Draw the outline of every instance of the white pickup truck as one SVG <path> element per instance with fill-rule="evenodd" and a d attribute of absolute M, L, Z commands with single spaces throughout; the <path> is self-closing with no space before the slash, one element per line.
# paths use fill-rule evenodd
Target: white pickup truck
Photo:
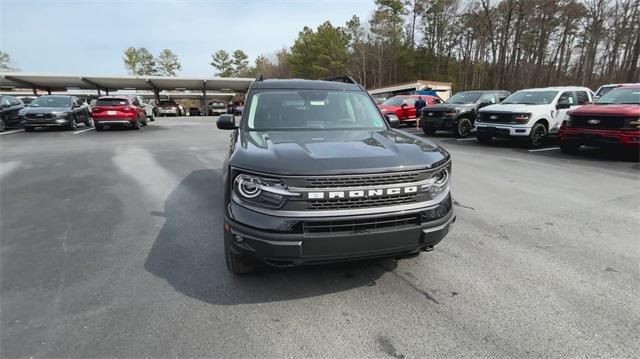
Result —
<path fill-rule="evenodd" d="M 549 87 L 547 88 L 526 89 L 515 92 L 499 104 L 491 105 L 480 109 L 475 123 L 477 140 L 482 143 L 488 143 L 495 137 L 518 138 L 525 139 L 530 147 L 538 147 L 544 142 L 549 134 L 557 133 L 569 109 L 592 102 L 594 94 L 590 89 L 583 87 Z"/>

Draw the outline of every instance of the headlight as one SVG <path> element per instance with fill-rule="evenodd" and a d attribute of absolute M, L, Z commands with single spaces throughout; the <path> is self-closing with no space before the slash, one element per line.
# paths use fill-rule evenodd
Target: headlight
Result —
<path fill-rule="evenodd" d="M 640 128 L 640 118 L 632 118 L 628 120 L 629 127 Z"/>
<path fill-rule="evenodd" d="M 521 114 L 515 114 L 513 117 L 514 122 L 516 123 L 523 124 L 527 123 L 530 119 L 531 118 L 531 114 L 527 113 L 523 113 Z"/>
<path fill-rule="evenodd" d="M 241 200 L 248 203 L 265 207 L 274 208 L 278 208 L 283 205 L 287 197 L 296 197 L 301 194 L 295 193 L 289 191 L 281 180 L 245 174 L 238 174 L 234 180 L 234 191 Z"/>
<path fill-rule="evenodd" d="M 440 193 L 447 188 L 449 183 L 450 173 L 450 169 L 448 166 L 437 171 L 431 175 L 430 179 L 431 185 L 429 191 L 432 197 Z"/>
<path fill-rule="evenodd" d="M 442 114 L 447 117 L 453 117 L 457 115 L 459 111 L 457 110 L 453 111 L 445 112 Z"/>

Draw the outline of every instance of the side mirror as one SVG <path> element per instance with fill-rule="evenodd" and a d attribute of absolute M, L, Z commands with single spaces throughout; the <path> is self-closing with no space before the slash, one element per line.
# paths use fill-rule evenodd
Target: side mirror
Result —
<path fill-rule="evenodd" d="M 558 102 L 556 106 L 556 109 L 568 109 L 572 106 L 567 102 Z"/>
<path fill-rule="evenodd" d="M 238 127 L 235 122 L 235 118 L 233 115 L 229 114 L 223 114 L 218 117 L 217 121 L 217 125 L 218 129 L 222 129 L 226 130 L 237 129 Z"/>
<path fill-rule="evenodd" d="M 401 127 L 400 126 L 400 122 L 398 117 L 394 115 L 386 114 L 384 116 L 386 120 L 390 127 L 395 128 Z"/>
<path fill-rule="evenodd" d="M 407 107 L 407 104 L 402 104 L 400 107 L 403 109 Z"/>
<path fill-rule="evenodd" d="M 482 102 L 479 104 L 479 108 L 482 108 L 488 106 L 492 104 L 491 102 Z"/>
<path fill-rule="evenodd" d="M 7 108 L 12 106 L 9 104 L 2 104 L 2 108 Z"/>

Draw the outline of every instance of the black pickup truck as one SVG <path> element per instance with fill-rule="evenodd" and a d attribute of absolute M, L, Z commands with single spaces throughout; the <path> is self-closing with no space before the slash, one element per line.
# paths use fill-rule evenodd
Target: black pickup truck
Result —
<path fill-rule="evenodd" d="M 445 237 L 455 219 L 450 192 L 451 159 L 449 153 L 430 141 L 391 128 L 367 92 L 349 77 L 329 80 L 255 80 L 248 91 L 245 109 L 238 125 L 231 114 L 219 116 L 217 128 L 232 130 L 229 152 L 223 167 L 224 209 L 224 244 L 227 267 L 234 274 L 250 272 L 259 264 L 281 267 L 380 257 L 404 257 L 430 250 Z"/>
<path fill-rule="evenodd" d="M 459 92 L 450 98 L 444 103 L 434 105 L 423 110 L 420 124 L 425 134 L 430 135 L 435 134 L 436 130 L 453 131 L 458 137 L 467 137 L 473 129 L 478 110 L 483 107 L 502 102 L 511 92 L 499 90 L 479 90 L 477 91 L 469 91 Z"/>

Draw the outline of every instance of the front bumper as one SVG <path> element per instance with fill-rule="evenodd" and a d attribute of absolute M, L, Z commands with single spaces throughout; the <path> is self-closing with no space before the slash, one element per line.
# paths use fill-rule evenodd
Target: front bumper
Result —
<path fill-rule="evenodd" d="M 452 205 L 444 216 L 436 220 L 381 228 L 351 231 L 319 232 L 294 231 L 294 228 L 301 222 L 300 218 L 277 217 L 254 212 L 231 201 L 226 215 L 224 234 L 231 244 L 231 250 L 240 255 L 247 256 L 274 266 L 287 266 L 313 264 L 369 258 L 386 257 L 413 253 L 423 250 L 430 250 L 446 236 L 456 218 Z M 415 214 L 419 217 L 423 211 L 441 206 L 437 205 L 408 212 L 387 213 L 374 216 L 346 216 L 331 218 L 309 218 L 304 220 L 314 223 L 349 220 L 351 218 L 358 220 L 383 220 L 400 216 Z M 449 196 L 446 201 L 451 201 Z"/>
<path fill-rule="evenodd" d="M 457 125 L 457 119 L 450 117 L 421 117 L 420 124 L 423 129 L 448 130 L 454 129 Z"/>
<path fill-rule="evenodd" d="M 628 130 L 624 131 L 620 130 L 604 130 L 562 127 L 559 132 L 559 136 L 562 141 L 568 141 L 585 145 L 591 145 L 595 146 L 608 145 L 639 146 L 640 144 L 640 130 Z"/>
<path fill-rule="evenodd" d="M 494 137 L 525 137 L 530 135 L 531 127 L 520 126 L 516 125 L 511 126 L 503 124 L 485 123 L 480 123 L 476 122 L 475 127 L 478 135 L 486 135 Z"/>
<path fill-rule="evenodd" d="M 220 115 L 228 113 L 226 109 L 209 109 L 209 114 L 214 115 Z"/>
<path fill-rule="evenodd" d="M 23 120 L 21 122 L 22 127 L 27 128 L 27 127 L 31 128 L 42 127 L 65 127 L 69 125 L 69 120 L 62 118 L 58 118 L 56 119 L 49 119 L 35 120 L 31 119 Z"/>

